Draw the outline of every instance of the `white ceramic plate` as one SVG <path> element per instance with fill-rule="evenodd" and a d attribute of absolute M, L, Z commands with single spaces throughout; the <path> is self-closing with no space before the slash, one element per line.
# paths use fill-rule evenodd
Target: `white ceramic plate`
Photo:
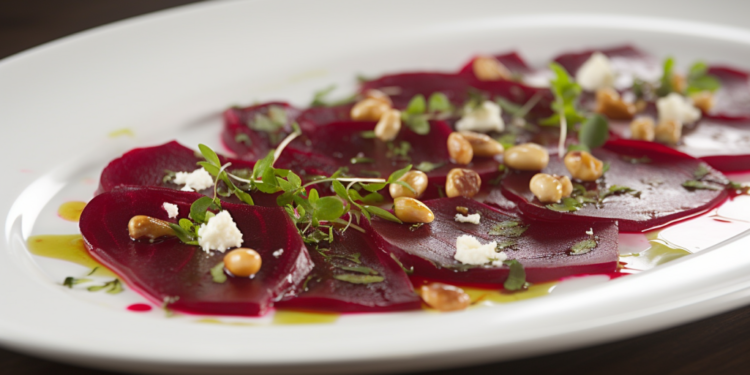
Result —
<path fill-rule="evenodd" d="M 690 224 L 710 234 L 682 244 L 697 253 L 647 272 L 603 283 L 597 278 L 562 284 L 549 297 L 449 314 L 409 313 L 346 316 L 329 325 L 282 326 L 278 325 L 241 326 L 197 324 L 194 317 L 165 318 L 160 310 L 138 315 L 123 308 L 143 298 L 129 291 L 116 296 L 61 287 L 63 277 L 84 275 L 88 269 L 73 264 L 30 255 L 25 243 L 30 235 L 76 233 L 76 224 L 60 220 L 54 213 L 62 201 L 90 199 L 98 174 L 108 161 L 132 147 L 158 144 L 174 138 L 193 147 L 200 141 L 219 148 L 220 111 L 232 104 L 247 104 L 255 100 L 286 99 L 305 105 L 313 90 L 338 82 L 342 94 L 353 88 L 355 73 L 374 75 L 395 70 L 455 69 L 472 54 L 517 49 L 532 62 L 540 63 L 561 51 L 631 42 L 659 56 L 669 53 L 685 63 L 698 58 L 750 68 L 750 31 L 741 28 L 748 5 L 719 0 L 700 7 L 681 2 L 634 1 L 603 5 L 596 1 L 544 1 L 526 2 L 466 1 L 447 3 L 432 1 L 367 1 L 282 1 L 214 2 L 180 8 L 121 22 L 50 43 L 0 62 L 0 122 L 3 128 L 3 184 L 0 191 L 0 212 L 7 212 L 0 257 L 0 343 L 10 348 L 58 360 L 105 368 L 182 373 L 265 371 L 269 372 L 346 373 L 423 369 L 495 361 L 578 347 L 661 329 L 750 303 L 750 260 L 747 209 L 724 210 L 735 219 L 730 230 L 716 236 L 699 221 Z M 129 129 L 133 136 L 109 137 L 119 129 Z"/>

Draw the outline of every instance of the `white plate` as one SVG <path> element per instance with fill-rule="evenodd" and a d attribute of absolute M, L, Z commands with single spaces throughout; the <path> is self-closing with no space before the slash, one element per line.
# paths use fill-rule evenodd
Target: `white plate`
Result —
<path fill-rule="evenodd" d="M 343 373 L 436 368 L 507 359 L 578 347 L 654 331 L 750 303 L 750 236 L 733 231 L 732 238 L 717 245 L 702 243 L 702 251 L 648 272 L 582 288 L 567 287 L 544 298 L 450 314 L 409 313 L 345 316 L 332 325 L 281 326 L 277 325 L 246 327 L 195 323 L 192 317 L 166 319 L 158 309 L 144 315 L 124 311 L 125 304 L 143 299 L 131 292 L 116 296 L 65 289 L 60 284 L 63 277 L 84 274 L 86 269 L 72 264 L 30 255 L 24 242 L 32 234 L 76 233 L 76 225 L 56 218 L 55 208 L 64 201 L 88 199 L 96 186 L 95 179 L 108 160 L 135 146 L 158 144 L 173 138 L 193 147 L 200 141 L 219 148 L 220 111 L 231 104 L 285 98 L 304 105 L 313 91 L 334 82 L 352 90 L 354 75 L 413 69 L 455 69 L 473 53 L 515 49 L 537 64 L 564 50 L 631 42 L 661 56 L 668 51 L 684 63 L 698 58 L 750 68 L 750 32 L 730 25 L 744 25 L 747 6 L 717 1 L 699 8 L 680 2 L 633 1 L 603 6 L 599 1 L 550 1 L 526 2 L 463 1 L 449 4 L 433 1 L 402 2 L 296 1 L 216 2 L 185 7 L 114 24 L 45 45 L 0 62 L 0 123 L 3 127 L 3 184 L 0 197 L 0 212 L 8 212 L 0 256 L 0 343 L 9 348 L 63 361 L 115 369 L 188 373 L 248 371 Z M 109 132 L 128 127 L 135 136 L 108 137 Z"/>

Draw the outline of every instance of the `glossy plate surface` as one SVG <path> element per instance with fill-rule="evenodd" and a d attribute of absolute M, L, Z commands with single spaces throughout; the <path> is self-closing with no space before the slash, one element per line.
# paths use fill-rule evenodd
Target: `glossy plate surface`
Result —
<path fill-rule="evenodd" d="M 6 214 L 0 257 L 0 345 L 63 361 L 116 369 L 182 373 L 243 372 L 252 369 L 274 372 L 342 373 L 424 369 L 522 357 L 628 337 L 686 322 L 750 303 L 750 216 L 740 205 L 726 208 L 718 213 L 733 220 L 726 227 L 705 216 L 684 224 L 699 228 L 674 236 L 693 254 L 644 273 L 607 282 L 604 276 L 561 282 L 548 297 L 442 315 L 424 312 L 343 316 L 330 325 L 266 325 L 272 317 L 250 321 L 226 320 L 236 325 L 199 323 L 200 317 L 181 316 L 167 319 L 158 307 L 147 313 L 130 313 L 124 307 L 145 299 L 129 290 L 117 296 L 61 287 L 64 277 L 86 275 L 88 268 L 30 254 L 25 241 L 32 235 L 77 233 L 77 223 L 61 220 L 55 213 L 62 202 L 91 199 L 101 169 L 113 158 L 134 147 L 159 144 L 174 139 L 194 148 L 200 141 L 220 150 L 220 112 L 229 105 L 285 98 L 304 106 L 313 91 L 337 82 L 342 96 L 354 88 L 354 76 L 407 70 L 458 69 L 472 54 L 519 50 L 530 62 L 539 64 L 562 51 L 631 42 L 660 57 L 670 53 L 685 64 L 699 58 L 750 69 L 750 31 L 732 25 L 744 25 L 748 6 L 718 1 L 706 6 L 677 6 L 683 2 L 634 1 L 609 6 L 593 1 L 539 1 L 520 5 L 478 0 L 443 4 L 432 1 L 379 1 L 377 6 L 363 1 L 282 1 L 211 2 L 140 17 L 66 38 L 0 61 L 0 123 L 3 127 L 3 180 L 0 211 Z"/>

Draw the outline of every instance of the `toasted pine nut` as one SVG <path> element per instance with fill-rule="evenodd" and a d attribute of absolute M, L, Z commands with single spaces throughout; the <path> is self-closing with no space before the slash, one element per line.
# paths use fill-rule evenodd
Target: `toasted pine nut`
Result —
<path fill-rule="evenodd" d="M 439 283 L 429 283 L 431 284 L 421 286 L 421 297 L 426 304 L 435 309 L 441 311 L 453 311 L 466 309 L 470 305 L 471 301 L 469 295 L 460 288 L 450 285 Z"/>
<path fill-rule="evenodd" d="M 505 151 L 504 156 L 504 163 L 509 167 L 520 170 L 536 171 L 545 168 L 549 161 L 549 155 L 547 150 L 537 144 L 531 143 L 527 143 L 514 146 Z"/>
<path fill-rule="evenodd" d="M 378 100 L 385 103 L 390 107 L 392 106 L 392 102 L 389 96 L 383 92 L 379 90 L 375 89 L 370 89 L 365 92 L 365 98 L 368 98 Z"/>
<path fill-rule="evenodd" d="M 491 157 L 503 153 L 504 149 L 502 145 L 492 138 L 484 134 L 468 131 L 460 131 L 459 133 L 469 142 L 473 150 L 474 156 L 483 157 Z"/>
<path fill-rule="evenodd" d="M 390 141 L 396 138 L 401 128 L 401 113 L 399 110 L 391 109 L 383 114 L 375 127 L 374 131 L 377 138 L 383 141 Z"/>
<path fill-rule="evenodd" d="M 715 104 L 715 98 L 712 92 L 708 91 L 700 91 L 702 92 L 695 93 L 690 95 L 690 99 L 692 100 L 694 106 L 698 108 L 705 113 L 707 113 L 712 109 Z"/>
<path fill-rule="evenodd" d="M 556 179 L 561 183 L 562 187 L 562 196 L 563 198 L 568 197 L 572 194 L 573 188 L 571 180 L 566 176 L 552 175 L 552 177 Z"/>
<path fill-rule="evenodd" d="M 563 198 L 563 185 L 561 181 L 551 175 L 544 173 L 538 173 L 532 177 L 529 184 L 529 188 L 541 203 L 557 203 Z"/>
<path fill-rule="evenodd" d="M 240 277 L 248 277 L 256 274 L 260 269 L 262 265 L 262 260 L 260 255 L 255 250 L 247 248 L 237 248 L 227 253 L 224 257 L 224 263 L 225 267 L 232 275 Z"/>
<path fill-rule="evenodd" d="M 406 197 L 400 197 L 395 199 L 394 200 L 394 210 L 395 216 L 405 223 L 431 223 L 434 219 L 434 214 L 425 204 L 418 200 Z"/>
<path fill-rule="evenodd" d="M 596 93 L 596 105 L 595 112 L 602 114 L 611 119 L 630 120 L 636 112 L 636 108 L 634 104 L 623 101 L 618 92 L 611 88 L 598 89 Z"/>
<path fill-rule="evenodd" d="M 633 120 L 630 125 L 631 138 L 636 140 L 653 141 L 655 136 L 655 127 L 654 120 L 650 117 L 640 117 Z"/>
<path fill-rule="evenodd" d="M 136 215 L 131 218 L 128 224 L 129 235 L 133 239 L 147 238 L 154 239 L 161 237 L 171 237 L 176 235 L 175 231 L 170 226 L 168 222 L 148 216 L 142 215 Z"/>
<path fill-rule="evenodd" d="M 463 135 L 457 132 L 454 132 L 449 135 L 447 142 L 448 151 L 451 158 L 455 163 L 466 165 L 472 161 L 473 155 L 473 149 L 470 142 L 465 139 Z"/>
<path fill-rule="evenodd" d="M 369 98 L 367 98 L 360 101 L 353 106 L 350 112 L 350 117 L 356 121 L 379 121 L 382 116 L 389 110 L 392 109 L 390 105 L 380 100 Z"/>
<path fill-rule="evenodd" d="M 491 56 L 479 56 L 473 61 L 472 66 L 473 71 L 477 79 L 481 81 L 487 81 L 510 80 L 512 79 L 512 74 L 506 67 L 495 58 Z"/>
<path fill-rule="evenodd" d="M 424 172 L 416 170 L 412 170 L 403 175 L 403 176 L 397 180 L 405 182 L 415 190 L 416 194 L 403 186 L 398 184 L 389 184 L 389 190 L 390 194 L 393 199 L 401 197 L 417 198 L 423 194 L 427 187 L 428 183 L 428 177 Z"/>
<path fill-rule="evenodd" d="M 682 122 L 674 120 L 665 120 L 667 121 L 662 121 L 656 126 L 655 131 L 655 139 L 659 142 L 667 144 L 676 144 L 680 141 L 683 126 Z"/>
<path fill-rule="evenodd" d="M 445 192 L 447 197 L 453 197 L 462 196 L 466 198 L 471 198 L 479 192 L 481 187 L 481 178 L 478 173 L 472 170 L 455 168 L 449 171 L 446 180 Z"/>
<path fill-rule="evenodd" d="M 603 175 L 603 162 L 588 152 L 584 151 L 571 151 L 573 152 L 568 152 L 564 158 L 564 163 L 566 167 L 571 174 L 573 178 L 583 181 L 595 181 Z"/>
<path fill-rule="evenodd" d="M 678 74 L 674 73 L 671 78 L 671 82 L 672 88 L 674 92 L 682 94 L 686 89 L 687 83 L 685 76 Z"/>

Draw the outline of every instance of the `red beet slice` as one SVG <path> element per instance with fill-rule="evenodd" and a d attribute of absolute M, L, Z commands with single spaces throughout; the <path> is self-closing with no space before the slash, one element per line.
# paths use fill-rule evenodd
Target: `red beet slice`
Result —
<path fill-rule="evenodd" d="M 427 99 L 432 93 L 441 92 L 447 96 L 451 103 L 458 106 L 463 105 L 467 98 L 468 89 L 470 88 L 468 76 L 449 73 L 421 72 L 414 73 L 405 73 L 390 75 L 386 75 L 380 78 L 362 83 L 361 92 L 364 92 L 370 89 L 376 89 L 388 92 L 393 103 L 394 108 L 403 109 L 407 107 L 411 99 L 417 95 L 421 94 Z"/>
<path fill-rule="evenodd" d="M 629 45 L 621 46 L 603 49 L 592 49 L 579 52 L 562 54 L 553 60 L 564 67 L 568 73 L 574 77 L 578 70 L 591 56 L 595 52 L 599 52 L 611 59 L 620 60 L 614 64 L 632 71 L 633 69 L 646 70 L 650 72 L 657 68 L 659 74 L 654 78 L 659 78 L 661 72 L 659 62 L 649 55 Z"/>
<path fill-rule="evenodd" d="M 103 171 L 100 177 L 100 186 L 95 194 L 99 194 L 110 191 L 120 186 L 152 186 L 180 190 L 183 186 L 163 181 L 167 171 L 180 172 L 191 172 L 198 168 L 196 163 L 204 160 L 201 156 L 197 156 L 195 151 L 181 145 L 174 140 L 165 144 L 158 146 L 134 149 L 126 153 L 121 157 L 113 160 Z M 222 163 L 232 162 L 232 166 L 226 169 L 231 172 L 242 170 L 252 171 L 254 164 L 246 161 L 219 156 Z M 252 196 L 256 205 L 276 207 L 276 195 L 264 194 L 260 192 L 252 192 Z M 233 203 L 241 203 L 239 199 L 232 195 L 221 199 Z M 208 196 L 213 196 L 213 186 L 200 192 Z M 226 189 L 224 182 L 219 182 L 219 188 Z"/>
<path fill-rule="evenodd" d="M 492 55 L 497 60 L 513 73 L 523 74 L 529 72 L 531 69 L 524 59 L 515 51 L 502 54 Z M 460 69 L 459 73 L 473 77 L 475 77 L 473 70 L 473 62 L 478 57 L 474 57 Z"/>
<path fill-rule="evenodd" d="M 720 89 L 715 93 L 715 105 L 709 113 L 707 117 L 723 120 L 743 120 L 750 121 L 750 75 L 746 72 L 731 68 L 718 66 L 709 67 L 708 73 L 719 79 L 722 85 Z"/>
<path fill-rule="evenodd" d="M 413 276 L 457 284 L 497 286 L 507 279 L 509 270 L 507 266 L 502 267 L 466 266 L 454 259 L 457 237 L 466 234 L 476 237 L 483 243 L 492 241 L 509 246 L 503 250 L 510 259 L 516 259 L 524 265 L 528 282 L 538 282 L 554 280 L 571 275 L 585 273 L 606 273 L 615 271 L 618 257 L 617 243 L 618 239 L 617 224 L 613 222 L 571 221 L 552 223 L 534 220 L 509 212 L 500 211 L 476 201 L 459 197 L 433 200 L 423 202 L 435 213 L 435 220 L 416 229 L 408 225 L 398 224 L 378 219 L 371 221 L 376 232 L 392 245 L 389 249 L 407 268 L 413 267 Z M 590 237 L 585 233 L 591 229 L 598 238 L 598 246 L 586 254 L 572 255 L 569 249 L 575 244 Z M 517 236 L 489 235 L 492 228 L 499 224 L 513 222 L 527 229 Z M 457 206 L 467 207 L 470 213 L 481 213 L 481 224 L 457 223 L 455 219 Z"/>
<path fill-rule="evenodd" d="M 341 167 L 348 167 L 350 175 L 364 177 L 378 177 L 386 178 L 393 172 L 410 164 L 416 166 L 423 162 L 428 162 L 442 165 L 427 173 L 430 185 L 424 195 L 425 199 L 439 196 L 438 189 L 444 187 L 447 173 L 453 168 L 461 167 L 451 162 L 447 149 L 447 139 L 452 131 L 443 121 L 431 121 L 431 131 L 426 135 L 418 135 L 404 126 L 398 136 L 391 144 L 399 148 L 403 142 L 407 142 L 412 146 L 407 159 L 395 155 L 387 143 L 376 139 L 363 137 L 362 132 L 374 130 L 375 122 L 340 122 L 318 127 L 316 131 L 309 135 L 309 146 L 298 146 L 305 142 L 295 143 L 295 147 L 307 147 L 307 150 L 285 149 L 275 165 L 279 168 L 284 168 L 310 175 L 330 175 Z M 497 173 L 498 162 L 492 158 L 482 158 L 476 157 L 469 166 L 462 166 L 474 170 L 482 177 L 483 182 L 489 182 Z M 353 158 L 371 158 L 365 162 L 352 163 Z"/>
<path fill-rule="evenodd" d="M 618 220 L 620 229 L 625 232 L 638 232 L 659 227 L 674 221 L 696 215 L 710 209 L 723 201 L 727 196 L 726 189 L 689 191 L 681 185 L 685 182 L 695 178 L 694 174 L 701 165 L 701 161 L 656 143 L 624 140 L 609 141 L 602 149 L 593 150 L 593 154 L 602 161 L 610 163 L 610 169 L 599 186 L 595 183 L 583 183 L 587 190 L 607 189 L 615 185 L 628 187 L 640 192 L 640 198 L 629 194 L 613 195 L 607 196 L 601 208 L 594 204 L 587 204 L 575 212 L 561 212 L 550 209 L 536 199 L 529 189 L 529 181 L 536 172 L 513 171 L 501 181 L 504 196 L 517 203 L 523 214 L 542 219 L 558 221 L 599 221 Z M 556 155 L 551 155 L 549 164 L 542 172 L 551 174 L 570 175 L 563 163 Z M 725 183 L 725 177 L 718 172 L 710 170 L 708 178 Z"/>
<path fill-rule="evenodd" d="M 243 159 L 253 161 L 258 160 L 266 156 L 270 150 L 275 148 L 292 130 L 292 124 L 299 114 L 299 110 L 284 102 L 270 102 L 244 108 L 233 107 L 224 111 L 224 128 L 222 134 L 222 140 L 227 148 Z M 273 119 L 277 120 L 278 124 L 273 123 Z M 281 113 L 281 118 L 275 117 Z M 283 121 L 283 126 L 278 126 Z"/>
<path fill-rule="evenodd" d="M 362 233 L 350 228 L 342 234 L 336 233 L 334 241 L 329 244 L 325 241 L 318 245 L 307 245 L 315 266 L 303 285 L 307 289 L 298 295 L 276 303 L 276 307 L 281 308 L 345 312 L 381 312 L 420 309 L 421 301 L 414 291 L 412 284 L 404 271 L 393 258 L 381 250 L 387 244 L 378 236 L 374 235 L 373 229 L 364 221 L 361 226 L 368 232 Z M 349 282 L 337 278 L 352 278 Z M 373 280 L 365 279 L 371 277 L 377 278 Z"/>
<path fill-rule="evenodd" d="M 222 261 L 224 254 L 216 251 L 207 254 L 197 246 L 187 245 L 173 237 L 152 242 L 142 240 L 134 241 L 128 235 L 128 222 L 135 215 L 146 215 L 169 221 L 177 221 L 168 218 L 161 204 L 168 202 L 178 205 L 180 218 L 187 217 L 191 204 L 203 195 L 160 188 L 123 187 L 97 196 L 88 203 L 81 216 L 80 229 L 90 254 L 124 279 L 128 285 L 158 304 L 168 297 L 180 297 L 177 301 L 169 305 L 170 309 L 187 313 L 258 316 L 268 311 L 274 299 L 296 291 L 313 266 L 302 239 L 284 209 L 232 204 L 226 203 L 223 208 L 229 211 L 243 235 L 243 247 L 255 249 L 262 256 L 262 269 L 252 278 L 228 277 L 224 283 L 213 282 L 210 270 Z M 278 249 L 283 249 L 281 255 L 273 256 Z"/>

